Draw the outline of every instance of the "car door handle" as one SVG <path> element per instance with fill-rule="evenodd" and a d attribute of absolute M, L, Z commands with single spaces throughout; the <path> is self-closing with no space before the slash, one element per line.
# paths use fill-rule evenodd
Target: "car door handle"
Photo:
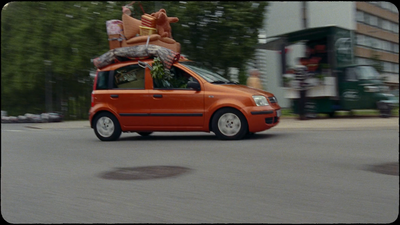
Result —
<path fill-rule="evenodd" d="M 155 98 L 162 98 L 164 96 L 160 94 L 156 94 L 152 96 Z"/>
<path fill-rule="evenodd" d="M 109 96 L 112 98 L 118 98 L 119 96 L 114 94 Z"/>

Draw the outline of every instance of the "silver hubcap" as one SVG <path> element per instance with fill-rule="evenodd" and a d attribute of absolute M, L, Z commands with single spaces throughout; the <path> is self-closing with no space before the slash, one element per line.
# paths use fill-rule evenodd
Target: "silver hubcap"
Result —
<path fill-rule="evenodd" d="M 114 130 L 114 124 L 112 120 L 108 117 L 102 117 L 97 121 L 96 128 L 99 134 L 103 137 L 109 137 L 113 134 Z"/>
<path fill-rule="evenodd" d="M 237 134 L 240 131 L 241 127 L 241 123 L 240 118 L 236 115 L 232 113 L 225 113 L 219 118 L 218 123 L 218 128 L 220 132 L 226 136 L 233 136 Z"/>

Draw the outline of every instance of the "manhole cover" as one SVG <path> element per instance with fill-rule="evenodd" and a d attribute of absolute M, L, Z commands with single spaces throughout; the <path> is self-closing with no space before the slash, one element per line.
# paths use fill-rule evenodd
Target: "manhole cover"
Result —
<path fill-rule="evenodd" d="M 112 171 L 101 173 L 100 176 L 101 178 L 115 180 L 144 180 L 162 178 L 170 177 L 174 177 L 190 171 L 190 169 L 185 167 L 173 166 L 146 166 L 144 167 L 117 168 Z"/>
<path fill-rule="evenodd" d="M 395 175 L 399 176 L 399 163 L 397 162 L 393 162 L 395 163 L 387 163 L 374 165 L 370 167 L 369 168 L 370 171 L 383 174 L 391 175 Z"/>

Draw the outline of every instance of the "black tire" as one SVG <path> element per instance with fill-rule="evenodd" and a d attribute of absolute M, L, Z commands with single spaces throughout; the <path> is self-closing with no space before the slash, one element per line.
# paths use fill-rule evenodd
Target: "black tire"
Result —
<path fill-rule="evenodd" d="M 102 112 L 94 119 L 93 126 L 94 131 L 97 137 L 102 141 L 113 141 L 117 140 L 120 136 L 121 134 L 121 130 L 119 122 L 116 117 L 112 114 L 108 112 Z"/>
<path fill-rule="evenodd" d="M 335 118 L 335 111 L 331 112 L 327 113 L 327 114 L 329 117 L 330 118 Z"/>
<path fill-rule="evenodd" d="M 148 136 L 154 132 L 137 132 L 139 135 L 144 136 Z"/>
<path fill-rule="evenodd" d="M 389 104 L 382 102 L 377 102 L 377 109 L 378 107 L 380 117 L 385 118 L 389 118 L 391 115 L 391 106 Z"/>
<path fill-rule="evenodd" d="M 243 114 L 239 111 L 235 109 L 229 108 L 221 109 L 215 113 L 212 119 L 212 129 L 215 134 L 219 139 L 228 140 L 238 140 L 244 137 L 248 132 L 248 126 L 247 121 Z"/>

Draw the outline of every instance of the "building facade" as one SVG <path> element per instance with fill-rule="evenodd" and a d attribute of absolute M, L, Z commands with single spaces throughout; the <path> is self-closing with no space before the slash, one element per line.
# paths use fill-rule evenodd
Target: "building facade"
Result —
<path fill-rule="evenodd" d="M 329 25 L 333 25 L 348 29 L 353 30 L 355 35 L 355 59 L 357 63 L 370 64 L 376 63 L 373 59 L 377 60 L 381 66 L 381 74 L 389 86 L 393 89 L 398 89 L 399 81 L 399 15 L 397 7 L 393 4 L 389 2 L 345 2 L 270 2 L 267 8 L 267 16 L 264 22 L 264 28 L 260 33 L 260 43 L 273 36 L 303 29 Z M 280 56 L 279 52 L 257 49 L 256 59 L 253 65 L 260 70 L 263 77 L 263 81 L 265 89 L 273 93 L 278 97 L 280 105 L 284 107 L 290 107 L 290 101 L 284 98 L 285 91 L 281 84 L 281 79 Z M 289 47 L 287 57 L 287 66 L 293 66 L 299 63 L 295 59 L 304 56 L 305 50 L 303 44 L 297 44 Z"/>
<path fill-rule="evenodd" d="M 355 48 L 356 59 L 358 63 L 363 63 L 372 64 L 371 58 L 375 55 L 381 62 L 382 71 L 381 74 L 386 78 L 386 82 L 393 87 L 398 86 L 399 76 L 399 18 L 398 9 L 391 2 L 356 2 L 356 50 Z"/>

